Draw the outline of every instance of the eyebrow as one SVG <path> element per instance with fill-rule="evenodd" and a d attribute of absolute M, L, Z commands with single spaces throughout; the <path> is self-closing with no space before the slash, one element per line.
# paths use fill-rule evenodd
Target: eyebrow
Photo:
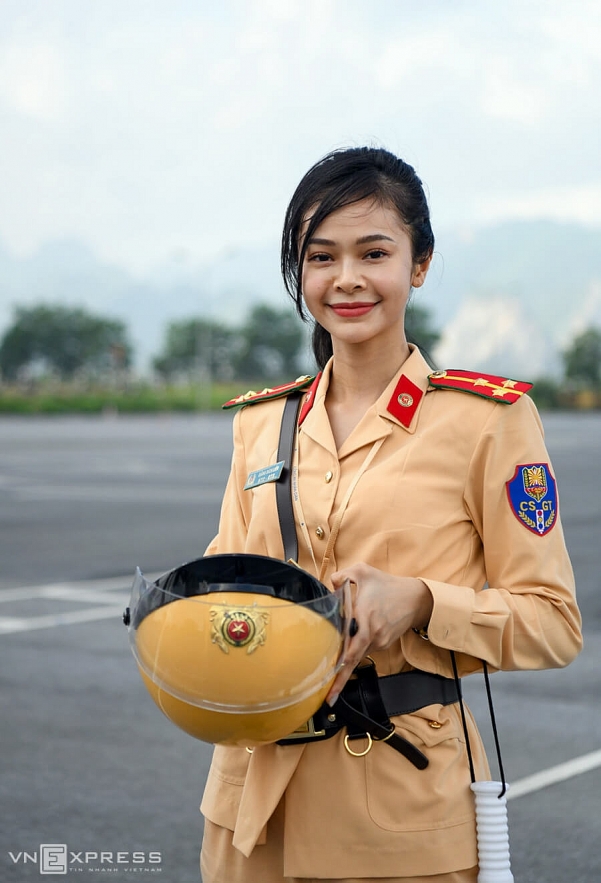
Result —
<path fill-rule="evenodd" d="M 395 240 L 385 234 L 379 233 L 374 233 L 361 237 L 356 240 L 356 244 L 360 245 L 384 240 L 394 242 Z M 312 237 L 307 244 L 311 244 L 329 246 L 335 246 L 337 242 L 324 238 Z"/>

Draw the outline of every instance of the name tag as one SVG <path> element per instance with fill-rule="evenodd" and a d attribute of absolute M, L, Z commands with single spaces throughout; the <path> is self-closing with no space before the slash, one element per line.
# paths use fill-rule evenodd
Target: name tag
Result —
<path fill-rule="evenodd" d="M 284 467 L 285 461 L 280 461 L 277 463 L 249 473 L 246 482 L 244 486 L 244 490 L 250 489 L 271 482 L 277 481 L 280 477 Z"/>

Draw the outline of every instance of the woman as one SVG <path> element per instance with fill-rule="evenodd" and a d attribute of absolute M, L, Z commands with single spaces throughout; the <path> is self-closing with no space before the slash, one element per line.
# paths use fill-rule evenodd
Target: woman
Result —
<path fill-rule="evenodd" d="M 427 682 L 453 678 L 453 657 L 460 677 L 482 669 L 482 659 L 497 669 L 532 669 L 567 665 L 580 651 L 581 635 L 572 574 L 561 531 L 554 482 L 535 406 L 524 393 L 529 384 L 460 372 L 433 372 L 417 348 L 406 341 L 403 319 L 412 289 L 425 283 L 435 242 L 421 182 L 411 167 L 382 149 L 354 148 L 329 154 L 304 176 L 289 205 L 283 235 L 282 264 L 284 279 L 302 317 L 308 312 L 314 321 L 313 347 L 321 372 L 305 396 L 297 431 L 292 488 L 300 566 L 334 588 L 351 579 L 355 587 L 353 614 L 358 627 L 327 700 L 332 707 L 354 669 L 368 653 L 380 677 L 419 669 Z M 447 883 L 477 880 L 473 794 L 458 702 L 431 702 L 424 693 L 412 712 L 392 717 L 396 732 L 428 757 L 423 770 L 382 742 L 349 742 L 343 729 L 328 740 L 245 749 L 216 747 L 201 809 L 206 818 L 201 864 L 204 883 L 271 883 L 301 880 L 364 880 Z M 207 553 L 244 552 L 284 557 L 272 484 L 243 491 L 248 474 L 274 462 L 285 397 L 250 396 L 235 420 L 233 465 L 223 504 L 218 535 Z M 472 718 L 467 719 L 475 777 L 488 777 L 486 758 Z"/>

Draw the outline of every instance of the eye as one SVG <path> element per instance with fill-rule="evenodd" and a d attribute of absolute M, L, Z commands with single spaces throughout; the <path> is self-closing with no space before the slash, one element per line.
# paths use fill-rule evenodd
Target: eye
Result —
<path fill-rule="evenodd" d="M 329 254 L 323 253 L 316 253 L 307 257 L 308 262 L 324 263 L 332 259 Z"/>
<path fill-rule="evenodd" d="M 371 249 L 364 257 L 374 260 L 376 260 L 386 256 L 388 253 L 381 249 Z"/>

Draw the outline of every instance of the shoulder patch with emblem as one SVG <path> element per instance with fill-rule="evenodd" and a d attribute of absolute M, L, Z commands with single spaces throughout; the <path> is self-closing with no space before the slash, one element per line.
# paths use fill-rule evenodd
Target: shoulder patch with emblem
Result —
<path fill-rule="evenodd" d="M 293 382 L 272 388 L 267 387 L 259 391 L 250 390 L 246 393 L 232 399 L 222 405 L 223 409 L 233 408 L 238 406 L 257 403 L 285 396 L 297 390 L 304 390 L 312 384 L 314 377 L 307 375 L 303 375 Z"/>
<path fill-rule="evenodd" d="M 555 526 L 557 519 L 557 492 L 555 480 L 551 474 L 548 463 L 518 464 L 512 479 L 506 483 L 509 504 L 516 518 L 528 529 L 535 534 L 542 536 L 548 533 Z"/>
<path fill-rule="evenodd" d="M 429 375 L 430 386 L 437 389 L 448 389 L 466 392 L 506 404 L 513 404 L 532 388 L 533 384 L 522 381 L 514 380 L 500 376 L 455 369 L 436 371 Z"/>

